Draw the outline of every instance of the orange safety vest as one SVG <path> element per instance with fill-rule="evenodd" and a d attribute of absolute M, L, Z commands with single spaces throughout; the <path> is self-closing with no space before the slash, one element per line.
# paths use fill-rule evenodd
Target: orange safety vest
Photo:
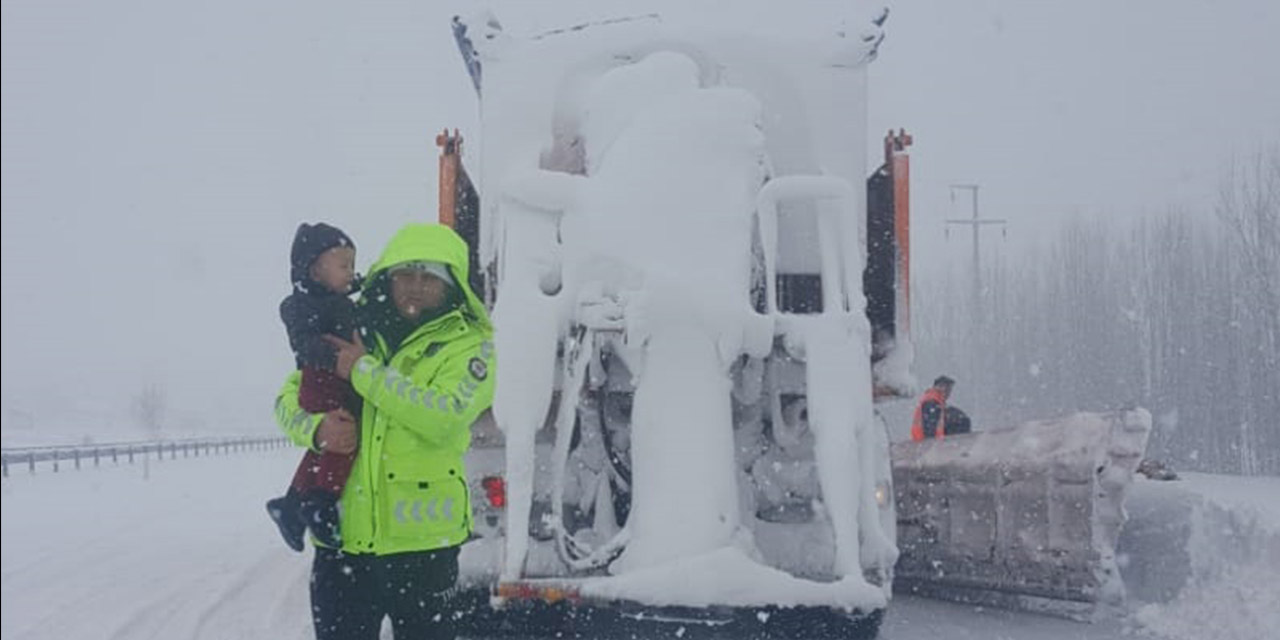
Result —
<path fill-rule="evenodd" d="M 941 440 L 944 436 L 944 429 L 946 405 L 946 399 L 938 388 L 930 387 L 922 396 L 915 409 L 911 431 L 911 439 L 916 442 L 925 440 L 923 424 L 923 405 L 930 401 L 937 402 L 940 406 L 940 414 L 934 437 Z"/>

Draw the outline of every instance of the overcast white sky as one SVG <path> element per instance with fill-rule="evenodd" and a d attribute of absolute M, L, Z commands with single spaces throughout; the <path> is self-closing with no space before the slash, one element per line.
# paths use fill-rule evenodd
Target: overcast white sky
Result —
<path fill-rule="evenodd" d="M 162 383 L 169 393 L 177 428 L 271 430 L 269 407 L 276 386 L 291 363 L 275 307 L 287 290 L 287 252 L 293 229 L 301 220 L 327 220 L 352 232 L 366 266 L 396 226 L 435 214 L 435 133 L 446 125 L 476 131 L 476 101 L 449 32 L 449 17 L 485 6 L 476 2 L 302 2 L 126 0 L 3 0 L 3 288 L 3 422 L 43 429 L 69 424 L 124 425 L 130 399 L 144 384 Z M 1222 162 L 1280 138 L 1280 4 L 1270 0 L 976 1 L 894 2 L 881 57 L 871 68 L 871 139 L 890 126 L 905 126 L 918 137 L 913 157 L 915 228 L 923 268 L 947 264 L 968 250 L 957 238 L 942 244 L 941 219 L 968 211 L 949 202 L 947 184 L 981 182 L 984 214 L 1012 219 L 1011 243 L 1065 214 L 1099 212 L 1118 216 L 1211 202 Z M 674 21 L 718 21 L 754 30 L 825 33 L 858 14 L 847 2 L 786 3 L 782 2 L 489 2 L 509 30 L 522 34 L 586 19 L 659 10 Z"/>

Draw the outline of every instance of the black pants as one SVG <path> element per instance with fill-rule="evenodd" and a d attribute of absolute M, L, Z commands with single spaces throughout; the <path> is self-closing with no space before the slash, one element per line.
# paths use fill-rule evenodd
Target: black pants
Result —
<path fill-rule="evenodd" d="M 353 554 L 322 548 L 316 549 L 311 578 L 311 604 L 317 640 L 378 640 L 383 617 L 391 617 L 395 640 L 453 640 L 456 635 L 456 619 L 450 603 L 457 582 L 459 547 L 427 552 L 412 552 L 383 556 Z"/>

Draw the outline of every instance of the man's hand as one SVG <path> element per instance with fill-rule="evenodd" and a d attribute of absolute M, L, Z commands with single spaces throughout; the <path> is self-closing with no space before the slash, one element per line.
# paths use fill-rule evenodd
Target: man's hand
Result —
<path fill-rule="evenodd" d="M 348 342 L 334 336 L 326 335 L 322 337 L 335 347 L 336 355 L 335 375 L 345 380 L 350 380 L 352 368 L 357 360 L 367 353 L 357 332 L 352 331 L 352 342 Z"/>
<path fill-rule="evenodd" d="M 358 447 L 358 437 L 355 418 L 346 409 L 335 409 L 326 413 L 316 431 L 315 440 L 318 447 L 321 451 L 329 453 L 348 454 L 355 452 Z"/>

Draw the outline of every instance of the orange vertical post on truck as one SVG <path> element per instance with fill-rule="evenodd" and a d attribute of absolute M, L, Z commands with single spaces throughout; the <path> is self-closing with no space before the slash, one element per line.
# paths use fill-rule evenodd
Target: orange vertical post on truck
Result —
<path fill-rule="evenodd" d="M 446 128 L 441 134 L 437 135 L 436 142 L 441 149 L 441 154 L 439 160 L 439 201 L 438 222 L 452 228 L 456 228 L 457 192 L 457 185 L 461 162 L 461 150 L 462 138 L 456 128 L 451 136 Z"/>
<path fill-rule="evenodd" d="M 894 224 L 894 235 L 898 244 L 898 258 L 897 271 L 899 278 L 898 287 L 901 297 L 897 306 L 902 334 L 910 336 L 910 330 L 910 205 L 909 201 L 910 169 L 910 158 L 905 149 L 913 143 L 913 137 L 901 128 L 896 136 L 890 131 L 885 140 L 886 162 L 890 167 L 893 181 Z"/>

